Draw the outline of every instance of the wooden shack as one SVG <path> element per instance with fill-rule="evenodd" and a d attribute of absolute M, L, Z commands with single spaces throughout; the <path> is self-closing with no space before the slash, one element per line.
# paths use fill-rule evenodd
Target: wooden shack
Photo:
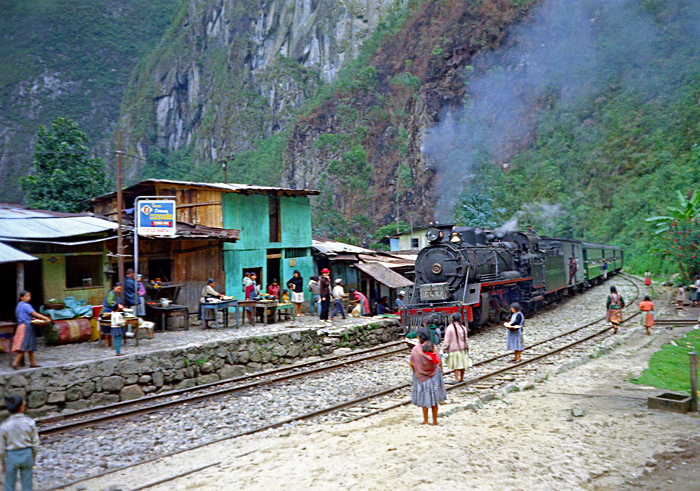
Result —
<path fill-rule="evenodd" d="M 185 305 L 196 310 L 202 288 L 208 278 L 214 278 L 226 294 L 242 299 L 242 279 L 245 272 L 255 271 L 263 287 L 274 278 L 284 281 L 297 268 L 306 279 L 312 273 L 310 205 L 308 196 L 319 193 L 314 191 L 224 183 L 203 183 L 149 179 L 124 189 L 123 195 L 125 215 L 132 224 L 134 201 L 138 196 L 175 196 L 177 203 L 177 235 L 171 239 L 161 238 L 145 238 L 139 242 L 139 270 L 149 279 L 161 278 L 164 282 L 184 284 L 177 302 Z M 116 192 L 92 199 L 94 213 L 116 220 Z M 130 239 L 127 246 L 129 251 L 134 250 Z"/>

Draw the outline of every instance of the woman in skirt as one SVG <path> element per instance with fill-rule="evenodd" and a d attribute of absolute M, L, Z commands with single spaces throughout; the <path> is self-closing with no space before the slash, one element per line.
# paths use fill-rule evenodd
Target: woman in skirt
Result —
<path fill-rule="evenodd" d="M 19 301 L 15 312 L 18 325 L 14 335 L 12 347 L 12 352 L 16 353 L 15 359 L 11 365 L 13 369 L 17 370 L 24 357 L 24 353 L 28 351 L 29 357 L 30 367 L 40 367 L 35 363 L 34 353 L 37 349 L 37 343 L 36 334 L 31 323 L 33 317 L 50 323 L 50 318 L 35 311 L 30 303 L 31 299 L 31 293 L 23 290 L 20 294 Z"/>
<path fill-rule="evenodd" d="M 469 329 L 461 323 L 461 314 L 455 313 L 452 318 L 452 323 L 447 327 L 443 343 L 443 350 L 447 359 L 446 364 L 448 368 L 453 370 L 455 379 L 454 383 L 462 382 L 464 379 L 465 370 L 472 366 L 469 354 L 468 338 L 467 333 Z"/>
<path fill-rule="evenodd" d="M 646 329 L 647 335 L 651 335 L 651 327 L 653 327 L 655 323 L 654 320 L 654 305 L 649 296 L 647 295 L 642 302 L 640 302 L 639 306 L 642 313 L 642 324 Z"/>
<path fill-rule="evenodd" d="M 622 297 L 617 291 L 615 286 L 611 286 L 609 295 L 606 302 L 606 306 L 608 310 L 607 317 L 608 321 L 613 325 L 613 334 L 617 333 L 619 324 L 622 320 L 622 309 L 625 305 L 624 299 Z"/>
<path fill-rule="evenodd" d="M 447 399 L 442 370 L 442 364 L 439 358 L 439 350 L 430 342 L 432 356 L 424 351 L 423 344 L 430 340 L 430 332 L 424 328 L 419 328 L 417 336 L 420 342 L 411 350 L 410 365 L 413 371 L 413 381 L 411 402 L 417 406 L 422 407 L 424 420 L 422 424 L 428 424 L 428 407 L 432 412 L 433 425 L 437 425 L 438 404 Z M 434 363 L 434 356 L 437 361 L 439 363 Z"/>
<path fill-rule="evenodd" d="M 512 313 L 510 321 L 503 324 L 508 328 L 507 343 L 507 350 L 514 350 L 514 357 L 510 362 L 520 362 L 523 349 L 523 336 L 524 316 L 518 303 L 516 302 L 511 304 L 511 313 Z"/>
<path fill-rule="evenodd" d="M 299 271 L 295 270 L 292 277 L 287 284 L 287 285 L 291 292 L 291 301 L 294 305 L 295 311 L 297 317 L 302 315 L 302 304 L 304 300 L 303 283 L 303 279 Z"/>

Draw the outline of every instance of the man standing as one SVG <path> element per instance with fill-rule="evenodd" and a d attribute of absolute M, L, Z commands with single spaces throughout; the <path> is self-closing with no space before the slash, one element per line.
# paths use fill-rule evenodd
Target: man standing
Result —
<path fill-rule="evenodd" d="M 577 265 L 576 261 L 574 257 L 570 257 L 569 268 L 569 285 L 573 284 L 575 280 L 575 275 L 577 271 Z"/>
<path fill-rule="evenodd" d="M 321 296 L 320 293 L 320 287 L 319 280 L 318 276 L 311 276 L 308 286 L 310 293 L 310 314 L 314 316 L 317 311 L 320 315 L 320 307 L 318 304 Z"/>
<path fill-rule="evenodd" d="M 2 469 L 5 476 L 5 485 L 4 489 L 14 491 L 16 486 L 17 473 L 19 472 L 23 491 L 32 491 L 33 467 L 36 459 L 39 437 L 35 422 L 24 414 L 26 407 L 21 396 L 17 395 L 11 395 L 5 399 L 5 407 L 11 415 L 0 425 L 0 459 L 2 459 Z"/>
<path fill-rule="evenodd" d="M 332 295 L 334 302 L 334 309 L 331 315 L 331 319 L 333 319 L 337 313 L 342 314 L 342 318 L 346 319 L 345 309 L 343 305 L 342 300 L 345 295 L 344 290 L 342 286 L 342 280 L 339 278 L 335 280 L 336 285 L 333 289 Z"/>
<path fill-rule="evenodd" d="M 404 303 L 405 291 L 401 290 L 398 294 L 398 296 L 395 302 L 395 306 L 397 311 L 402 309 L 405 305 Z"/>
<path fill-rule="evenodd" d="M 134 275 L 134 270 L 130 267 L 126 272 L 124 283 L 124 299 L 125 305 L 128 309 L 136 304 L 135 295 L 136 297 L 136 285 Z"/>
<path fill-rule="evenodd" d="M 321 271 L 322 275 L 319 283 L 319 287 L 321 298 L 321 308 L 320 319 L 325 322 L 329 322 L 329 318 L 330 297 L 331 293 L 330 284 L 330 270 L 326 268 Z"/>

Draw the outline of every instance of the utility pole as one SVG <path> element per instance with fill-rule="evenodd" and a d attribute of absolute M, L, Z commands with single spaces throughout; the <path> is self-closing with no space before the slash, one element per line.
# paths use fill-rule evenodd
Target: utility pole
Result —
<path fill-rule="evenodd" d="M 120 303 L 124 304 L 124 296 L 125 292 L 124 287 L 124 274 L 125 276 L 124 263 L 123 236 L 122 225 L 122 211 L 123 207 L 122 194 L 122 162 L 121 158 L 122 154 L 121 147 L 121 131 L 118 131 L 117 136 L 117 220 L 118 225 L 117 246 L 118 274 L 118 280 L 122 287 Z"/>

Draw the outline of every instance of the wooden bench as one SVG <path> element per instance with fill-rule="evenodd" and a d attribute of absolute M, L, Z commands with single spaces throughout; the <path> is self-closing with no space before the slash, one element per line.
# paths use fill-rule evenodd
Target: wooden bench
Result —
<path fill-rule="evenodd" d="M 288 303 L 286 304 L 278 304 L 277 306 L 278 318 L 279 322 L 284 314 L 286 320 L 291 320 L 293 316 L 294 308 L 294 303 Z"/>

